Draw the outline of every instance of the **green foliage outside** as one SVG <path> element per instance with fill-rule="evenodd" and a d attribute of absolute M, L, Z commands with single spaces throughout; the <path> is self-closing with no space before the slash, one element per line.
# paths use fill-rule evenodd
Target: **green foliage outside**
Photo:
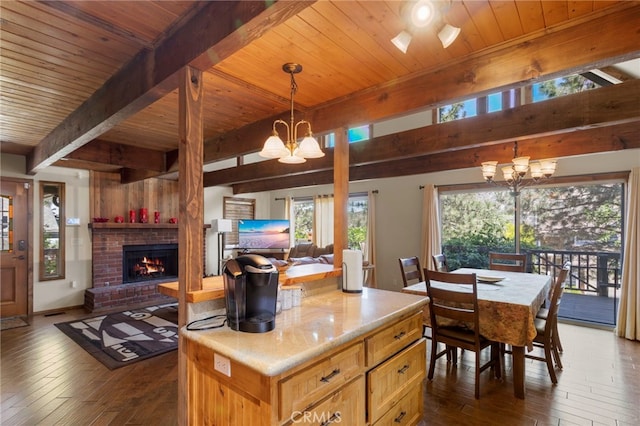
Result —
<path fill-rule="evenodd" d="M 440 118 L 440 122 L 446 122 L 456 120 L 460 118 L 466 118 L 466 112 L 464 109 L 464 103 L 455 103 L 450 105 L 443 107 L 439 109 Z"/>
<path fill-rule="evenodd" d="M 351 249 L 362 249 L 362 243 L 366 242 L 367 230 L 368 206 L 367 197 L 354 197 L 349 199 L 348 208 L 348 247 Z M 296 242 L 313 240 L 314 206 L 313 200 L 307 200 L 294 202 L 295 232 L 295 238 Z"/>
<path fill-rule="evenodd" d="M 295 233 L 295 242 L 306 241 L 311 241 L 313 232 L 314 208 L 313 200 L 309 200 L 307 201 L 299 201 L 294 203 Z"/>
<path fill-rule="evenodd" d="M 528 248 L 554 251 L 606 252 L 619 253 L 621 249 L 622 205 L 622 184 L 591 184 L 585 185 L 550 188 L 529 187 L 521 192 L 521 251 L 526 252 Z M 443 249 L 451 268 L 468 267 L 487 268 L 488 251 L 514 252 L 515 246 L 513 199 L 508 191 L 498 191 L 442 194 L 440 200 L 442 215 L 442 233 Z"/>
<path fill-rule="evenodd" d="M 359 197 L 355 198 L 350 198 L 348 205 L 348 245 L 349 249 L 353 249 L 362 250 L 362 243 L 366 242 L 368 215 L 368 202 L 366 197 Z"/>

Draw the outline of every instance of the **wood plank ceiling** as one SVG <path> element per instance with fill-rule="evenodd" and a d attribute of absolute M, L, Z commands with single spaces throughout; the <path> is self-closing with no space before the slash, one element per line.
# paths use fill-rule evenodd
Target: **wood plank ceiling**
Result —
<path fill-rule="evenodd" d="M 288 118 L 290 81 L 281 69 L 283 62 L 299 62 L 305 69 L 297 75 L 296 118 L 310 120 L 316 134 L 373 122 L 501 90 L 520 87 L 557 76 L 603 68 L 623 83 L 608 88 L 606 95 L 580 94 L 571 103 L 554 100 L 561 113 L 552 118 L 548 108 L 532 104 L 466 122 L 439 124 L 350 146 L 351 180 L 425 172 L 478 165 L 483 158 L 499 156 L 508 162 L 513 138 L 523 139 L 525 149 L 556 156 L 640 147 L 638 127 L 640 90 L 636 78 L 614 65 L 640 58 L 640 1 L 458 1 L 434 2 L 438 13 L 433 24 L 415 33 L 406 55 L 394 47 L 389 40 L 405 27 L 401 1 L 340 1 L 278 2 L 267 8 L 265 2 L 67 1 L 43 2 L 1 1 L 0 68 L 0 145 L 2 152 L 26 155 L 29 173 L 54 165 L 120 172 L 123 183 L 154 176 L 175 177 L 178 136 L 178 98 L 176 73 L 187 63 L 204 71 L 204 131 L 206 164 L 258 152 L 276 117 Z M 327 148 L 327 157 L 294 166 L 281 165 L 273 160 L 205 173 L 205 185 L 233 185 L 235 193 L 331 182 L 332 150 Z M 459 38 L 445 50 L 436 35 L 445 21 L 462 29 Z M 613 114 L 603 114 L 600 105 L 608 105 Z"/>

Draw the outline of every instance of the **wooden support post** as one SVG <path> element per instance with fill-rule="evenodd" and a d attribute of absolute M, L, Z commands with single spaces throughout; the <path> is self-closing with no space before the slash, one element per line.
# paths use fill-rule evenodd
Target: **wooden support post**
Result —
<path fill-rule="evenodd" d="M 178 278 L 179 296 L 178 327 L 185 326 L 187 319 L 186 292 L 202 289 L 203 269 L 203 199 L 203 147 L 202 106 L 203 90 L 202 71 L 186 66 L 180 73 L 179 98 L 179 234 L 179 274 Z M 179 344 L 178 367 L 178 420 L 180 425 L 189 424 L 189 414 L 186 409 L 188 400 L 187 389 L 186 346 L 183 338 L 180 334 Z"/>
<path fill-rule="evenodd" d="M 343 258 L 342 254 L 342 250 L 348 247 L 348 218 L 349 176 L 349 144 L 345 130 L 336 133 L 334 153 L 334 266 L 341 267 Z"/>

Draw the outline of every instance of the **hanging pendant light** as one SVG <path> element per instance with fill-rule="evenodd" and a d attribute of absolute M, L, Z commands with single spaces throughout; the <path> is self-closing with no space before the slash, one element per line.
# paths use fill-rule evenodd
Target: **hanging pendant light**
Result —
<path fill-rule="evenodd" d="M 514 144 L 514 157 L 511 164 L 501 167 L 505 186 L 509 187 L 514 194 L 518 194 L 522 188 L 526 186 L 525 176 L 529 170 L 532 178 L 528 183 L 538 183 L 540 180 L 550 178 L 555 172 L 557 161 L 556 159 L 547 159 L 529 162 L 530 157 L 526 156 L 522 156 L 518 157 L 518 146 L 517 141 Z M 481 163 L 483 178 L 489 183 L 494 184 L 498 184 L 494 179 L 497 169 L 498 161 L 486 161 Z"/>
<path fill-rule="evenodd" d="M 277 158 L 279 162 L 287 164 L 293 164 L 304 163 L 307 158 L 319 158 L 325 155 L 321 149 L 318 142 L 313 136 L 311 129 L 311 124 L 305 120 L 301 120 L 294 124 L 294 96 L 297 90 L 297 85 L 295 81 L 294 75 L 302 71 L 302 66 L 294 63 L 285 63 L 282 68 L 284 72 L 289 73 L 291 77 L 290 116 L 290 124 L 280 119 L 274 121 L 272 135 L 267 138 L 259 155 L 263 157 L 272 159 Z M 277 129 L 277 125 L 285 126 L 287 135 L 287 142 L 286 143 L 281 139 Z M 307 132 L 301 142 L 298 142 L 298 127 L 306 124 Z"/>

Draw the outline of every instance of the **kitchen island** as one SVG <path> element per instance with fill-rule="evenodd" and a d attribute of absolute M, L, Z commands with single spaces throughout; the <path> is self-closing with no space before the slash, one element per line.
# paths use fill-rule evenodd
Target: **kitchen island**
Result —
<path fill-rule="evenodd" d="M 422 418 L 423 384 L 426 372 L 426 347 L 422 332 L 422 310 L 427 301 L 424 297 L 364 287 L 362 294 L 350 294 L 334 289 L 304 297 L 301 305 L 277 314 L 275 330 L 257 334 L 234 331 L 227 327 L 200 331 L 181 330 L 185 343 L 187 359 L 187 408 L 190 424 L 270 425 L 299 424 L 319 424 L 330 421 L 351 425 L 382 423 L 415 424 Z"/>

